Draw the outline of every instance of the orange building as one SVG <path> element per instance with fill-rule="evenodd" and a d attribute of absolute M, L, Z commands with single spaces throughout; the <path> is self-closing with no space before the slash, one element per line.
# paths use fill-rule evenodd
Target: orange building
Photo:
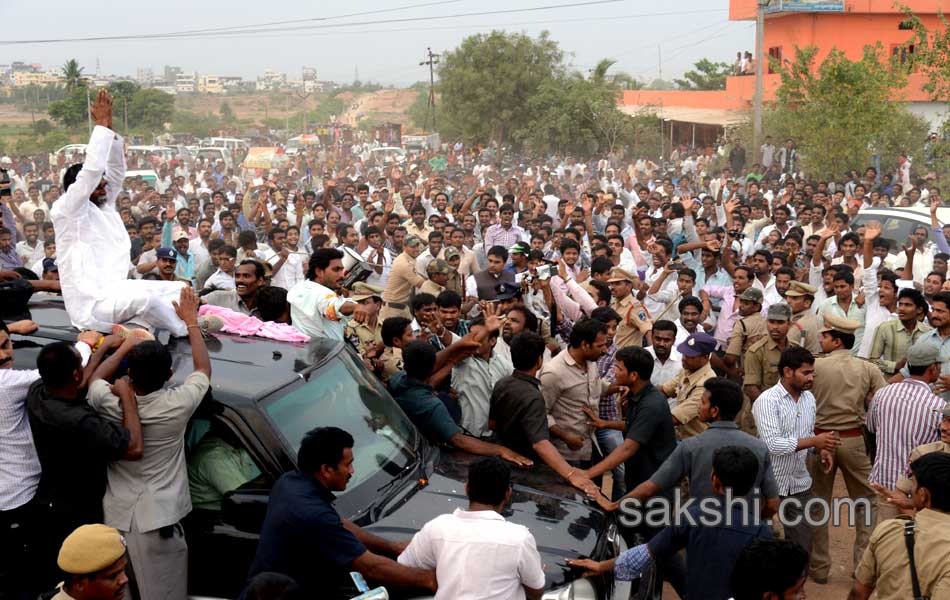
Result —
<path fill-rule="evenodd" d="M 906 25 L 903 13 L 894 6 L 893 0 L 771 0 L 765 9 L 764 46 L 767 55 L 780 59 L 790 59 L 798 48 L 813 46 L 818 49 L 815 65 L 819 65 L 833 48 L 841 49 L 850 59 L 860 59 L 866 45 L 880 42 L 888 53 L 905 59 L 914 49 L 908 42 L 914 34 Z M 738 124 L 750 118 L 755 90 L 755 76 L 730 76 L 723 91 L 674 91 L 640 90 L 624 92 L 622 110 L 632 114 L 646 110 L 652 111 L 669 123 L 671 137 L 676 141 L 690 143 L 693 136 L 697 143 L 711 143 L 710 137 L 720 128 Z M 924 76 L 912 73 L 901 96 L 911 110 L 936 125 L 945 118 L 947 102 L 933 102 L 922 88 Z M 943 27 L 937 10 L 950 11 L 950 0 L 901 0 L 931 30 Z M 729 20 L 756 20 L 757 0 L 730 0 Z M 766 102 L 772 99 L 780 82 L 779 74 L 770 73 L 766 61 L 762 95 Z"/>

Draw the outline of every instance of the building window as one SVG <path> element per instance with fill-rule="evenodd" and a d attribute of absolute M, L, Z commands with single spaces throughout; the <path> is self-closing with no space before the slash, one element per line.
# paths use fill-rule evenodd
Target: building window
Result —
<path fill-rule="evenodd" d="M 891 55 L 895 65 L 899 65 L 907 70 L 914 70 L 914 56 L 915 46 L 912 44 L 895 44 L 891 46 Z"/>
<path fill-rule="evenodd" d="M 769 61 L 768 62 L 768 74 L 775 74 L 775 71 L 772 65 L 774 59 L 776 64 L 781 64 L 783 59 L 782 48 L 780 45 L 775 47 L 770 47 L 768 50 Z"/>
<path fill-rule="evenodd" d="M 911 19 L 906 19 L 899 22 L 898 29 L 903 31 L 905 30 L 910 31 L 908 30 L 913 30 L 913 23 Z"/>

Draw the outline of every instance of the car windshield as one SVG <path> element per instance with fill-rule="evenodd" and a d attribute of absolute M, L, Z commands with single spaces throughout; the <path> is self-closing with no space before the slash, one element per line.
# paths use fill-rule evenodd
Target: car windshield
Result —
<path fill-rule="evenodd" d="M 380 471 L 395 475 L 415 461 L 416 432 L 406 416 L 374 376 L 359 366 L 349 352 L 339 352 L 330 363 L 312 373 L 309 380 L 264 402 L 263 408 L 286 442 L 288 449 L 295 453 L 306 432 L 317 426 L 336 426 L 348 432 L 354 437 L 354 474 L 347 488 L 351 490 Z"/>

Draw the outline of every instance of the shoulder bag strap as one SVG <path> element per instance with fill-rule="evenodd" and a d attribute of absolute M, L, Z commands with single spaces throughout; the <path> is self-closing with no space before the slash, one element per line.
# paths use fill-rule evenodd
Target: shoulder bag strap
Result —
<path fill-rule="evenodd" d="M 904 539 L 908 555 L 911 578 L 913 595 L 915 600 L 928 600 L 922 596 L 917 572 L 915 562 L 914 550 L 915 542 L 915 521 L 909 520 L 904 523 Z"/>

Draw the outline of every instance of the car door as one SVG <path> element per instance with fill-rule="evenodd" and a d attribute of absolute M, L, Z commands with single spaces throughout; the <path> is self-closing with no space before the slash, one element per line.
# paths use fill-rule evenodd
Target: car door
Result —
<path fill-rule="evenodd" d="M 246 429 L 235 411 L 216 405 L 209 411 L 201 411 L 190 421 L 186 436 L 186 445 L 193 509 L 184 523 L 189 547 L 189 595 L 225 598 L 236 598 L 242 589 L 255 554 L 271 488 L 275 480 L 273 466 L 267 456 L 263 454 L 257 440 L 246 437 Z M 222 441 L 249 460 L 257 474 L 234 489 L 225 493 L 219 510 L 202 508 L 199 489 L 207 489 L 198 482 L 207 481 L 214 470 L 209 468 L 209 456 L 215 452 L 206 450 Z"/>

